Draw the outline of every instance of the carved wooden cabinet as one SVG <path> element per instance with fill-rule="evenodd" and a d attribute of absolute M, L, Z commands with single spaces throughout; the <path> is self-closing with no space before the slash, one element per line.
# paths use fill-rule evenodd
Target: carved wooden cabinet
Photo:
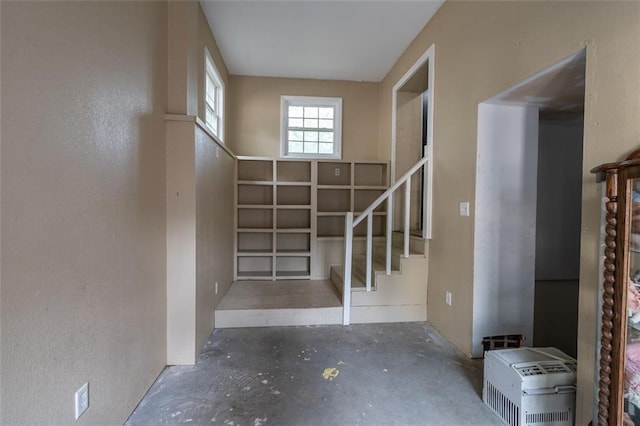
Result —
<path fill-rule="evenodd" d="M 599 181 L 606 181 L 606 216 L 604 254 L 604 270 L 603 283 L 599 385 L 598 394 L 598 425 L 640 425 L 640 150 L 636 150 L 625 161 L 604 164 L 593 169 L 592 172 L 597 174 Z"/>

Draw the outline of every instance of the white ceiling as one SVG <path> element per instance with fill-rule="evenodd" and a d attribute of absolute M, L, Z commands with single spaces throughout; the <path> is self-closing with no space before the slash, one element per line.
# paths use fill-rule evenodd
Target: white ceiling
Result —
<path fill-rule="evenodd" d="M 391 67 L 445 0 L 427 0 L 409 1 L 405 0 L 377 1 L 355 0 L 342 1 L 326 0 L 322 1 L 306 0 L 288 1 L 200 0 L 230 74 L 241 75 L 364 81 L 380 82 Z"/>

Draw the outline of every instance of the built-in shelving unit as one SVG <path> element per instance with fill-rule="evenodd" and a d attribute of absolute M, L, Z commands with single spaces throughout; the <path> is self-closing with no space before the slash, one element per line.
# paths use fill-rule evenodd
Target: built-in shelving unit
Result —
<path fill-rule="evenodd" d="M 236 189 L 236 214 L 235 269 L 236 279 L 311 279 L 317 241 L 334 241 L 344 236 L 344 214 L 349 211 L 359 212 L 367 208 L 388 187 L 388 165 L 384 162 L 361 162 L 288 159 L 275 159 L 259 157 L 238 157 Z M 374 236 L 383 236 L 386 211 L 383 205 L 374 212 L 373 226 Z M 355 236 L 366 234 L 366 222 L 355 229 Z"/>

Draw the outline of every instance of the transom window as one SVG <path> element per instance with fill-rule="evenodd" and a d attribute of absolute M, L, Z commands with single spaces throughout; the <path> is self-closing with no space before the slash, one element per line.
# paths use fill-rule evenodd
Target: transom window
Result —
<path fill-rule="evenodd" d="M 205 122 L 210 128 L 214 135 L 222 142 L 223 140 L 223 118 L 224 96 L 224 85 L 208 50 L 205 47 Z"/>
<path fill-rule="evenodd" d="M 281 103 L 282 112 L 281 135 L 281 146 L 282 156 L 289 157 L 341 158 L 341 138 L 342 98 L 282 96 Z"/>

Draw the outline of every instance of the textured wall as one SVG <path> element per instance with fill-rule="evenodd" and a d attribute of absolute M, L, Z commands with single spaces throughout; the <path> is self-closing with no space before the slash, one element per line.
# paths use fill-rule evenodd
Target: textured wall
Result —
<path fill-rule="evenodd" d="M 597 269 L 602 257 L 599 248 L 600 189 L 589 171 L 594 165 L 621 158 L 637 146 L 640 139 L 640 105 L 637 94 L 640 90 L 640 57 L 632 54 L 640 41 L 640 2 L 446 2 L 412 43 L 383 80 L 380 95 L 380 158 L 389 158 L 391 130 L 391 88 L 428 47 L 435 43 L 434 199 L 433 238 L 430 244 L 429 321 L 443 334 L 465 352 L 470 352 L 473 261 L 473 221 L 456 215 L 459 200 L 474 200 L 477 120 L 477 104 L 585 47 L 587 52 L 582 208 L 580 285 L 580 311 L 578 339 L 578 424 L 585 424 L 591 419 L 594 383 L 597 288 L 600 280 Z M 445 300 L 430 295 L 443 293 L 445 285 L 452 285 L 459 302 L 451 309 L 434 309 L 433 304 L 443 304 Z"/>
<path fill-rule="evenodd" d="M 233 279 L 234 207 L 234 159 L 216 145 L 205 132 L 198 128 L 196 132 L 195 150 L 196 158 L 196 351 L 200 350 L 213 329 L 213 317 L 214 309 L 229 288 Z M 218 294 L 215 293 L 215 282 L 218 282 Z"/>
<path fill-rule="evenodd" d="M 230 146 L 237 155 L 248 155 L 280 157 L 280 95 L 343 97 L 342 142 L 342 158 L 346 160 L 377 160 L 378 138 L 377 114 L 378 110 L 378 84 L 340 81 L 233 76 L 230 80 L 228 118 L 228 137 Z"/>
<path fill-rule="evenodd" d="M 169 12 L 169 38 L 174 37 L 169 50 L 169 63 L 184 63 L 183 68 L 173 64 L 169 74 L 169 105 L 177 105 L 183 108 L 167 119 L 166 145 L 167 149 L 167 338 L 167 360 L 169 364 L 193 364 L 197 359 L 203 344 L 213 328 L 213 311 L 233 279 L 233 212 L 234 168 L 233 159 L 211 139 L 209 135 L 195 123 L 198 106 L 203 117 L 204 67 L 204 48 L 208 48 L 224 82 L 228 85 L 226 68 L 199 4 L 194 2 L 171 2 Z M 215 296 L 215 282 L 219 282 L 219 293 Z"/>
<path fill-rule="evenodd" d="M 166 344 L 165 233 L 163 117 L 166 99 L 166 4 L 159 2 L 1 2 L 2 78 L 2 268 L 1 331 L 2 347 L 0 424 L 69 424 L 73 422 L 73 393 L 88 380 L 91 405 L 78 424 L 122 424 L 165 364 Z"/>

